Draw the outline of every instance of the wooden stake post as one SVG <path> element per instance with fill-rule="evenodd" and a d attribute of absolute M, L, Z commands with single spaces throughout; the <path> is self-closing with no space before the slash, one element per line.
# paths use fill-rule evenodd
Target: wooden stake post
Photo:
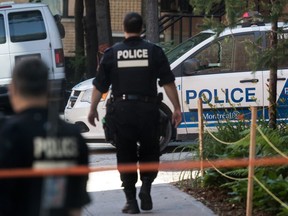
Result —
<path fill-rule="evenodd" d="M 200 97 L 198 100 L 198 120 L 199 136 L 199 147 L 200 163 L 200 172 L 202 178 L 204 176 L 203 161 L 203 136 L 204 132 L 203 117 L 203 111 L 202 100 Z"/>
<path fill-rule="evenodd" d="M 251 107 L 251 120 L 250 139 L 249 157 L 249 161 L 248 180 L 247 196 L 246 205 L 246 216 L 252 216 L 253 202 L 253 187 L 254 169 L 254 165 L 253 163 L 255 159 L 255 155 L 256 137 L 256 130 L 257 124 L 256 126 L 257 114 L 257 108 L 255 107 Z"/>

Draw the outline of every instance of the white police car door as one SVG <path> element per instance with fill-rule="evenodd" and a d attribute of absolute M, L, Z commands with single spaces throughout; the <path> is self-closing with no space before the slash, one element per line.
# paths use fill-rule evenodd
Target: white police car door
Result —
<path fill-rule="evenodd" d="M 5 12 L 0 12 L 0 63 L 1 67 L 0 74 L 0 86 L 8 83 L 7 78 L 9 81 L 11 76 L 10 73 L 11 69 L 9 55 L 9 48 L 7 40 L 7 27 L 5 24 Z"/>
<path fill-rule="evenodd" d="M 249 113 L 249 106 L 263 106 L 263 84 L 262 71 L 254 73 L 249 69 L 249 58 L 245 50 L 245 44 L 248 39 L 254 41 L 255 35 L 252 31 L 251 33 L 229 35 L 221 38 L 219 38 L 205 46 L 181 63 L 180 68 L 182 75 L 182 83 L 180 87 L 182 92 L 184 115 L 184 123 L 180 127 L 186 128 L 188 133 L 193 133 L 197 132 L 198 127 L 197 104 L 198 97 L 203 97 L 204 120 L 207 126 L 213 127 L 218 122 L 226 119 L 235 120 L 240 117 L 242 118 Z"/>
<path fill-rule="evenodd" d="M 44 60 L 48 65 L 52 65 L 51 46 L 50 40 L 45 23 L 45 18 L 42 13 L 42 10 L 38 9 L 30 10 L 32 9 L 25 9 L 20 11 L 16 9 L 14 10 L 10 10 L 7 13 L 9 25 L 10 39 L 10 59 L 12 65 L 26 58 L 40 58 Z"/>
<path fill-rule="evenodd" d="M 283 120 L 287 122 L 288 110 L 288 79 L 287 81 L 288 73 L 288 63 L 287 59 L 279 59 L 278 61 L 277 82 L 277 94 L 276 98 L 277 108 L 277 117 L 279 120 Z M 263 72 L 264 92 L 264 104 L 265 108 L 263 113 L 266 119 L 268 119 L 268 112 L 269 100 L 268 102 L 269 94 L 268 89 L 269 83 L 270 71 L 267 67 Z M 284 33 L 278 35 L 278 45 L 283 45 L 280 43 L 285 43 L 285 39 L 287 42 L 288 36 L 288 32 L 284 32 Z M 270 35 L 270 31 L 269 31 L 261 33 L 264 39 L 265 37 L 266 46 L 269 47 L 271 43 L 269 33 Z"/>

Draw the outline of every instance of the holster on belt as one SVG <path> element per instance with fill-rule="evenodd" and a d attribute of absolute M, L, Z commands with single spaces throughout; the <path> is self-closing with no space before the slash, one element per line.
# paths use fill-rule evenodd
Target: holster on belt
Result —
<path fill-rule="evenodd" d="M 159 103 L 160 105 L 163 99 L 163 93 L 158 93 L 157 98 L 158 105 Z"/>

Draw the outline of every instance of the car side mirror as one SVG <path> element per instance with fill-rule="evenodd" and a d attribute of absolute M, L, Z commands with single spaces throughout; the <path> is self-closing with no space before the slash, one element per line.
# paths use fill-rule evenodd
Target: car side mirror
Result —
<path fill-rule="evenodd" d="M 188 59 L 184 61 L 183 66 L 183 73 L 186 75 L 191 75 L 196 73 L 196 71 L 200 69 L 200 63 L 198 59 L 194 58 L 190 59 Z"/>

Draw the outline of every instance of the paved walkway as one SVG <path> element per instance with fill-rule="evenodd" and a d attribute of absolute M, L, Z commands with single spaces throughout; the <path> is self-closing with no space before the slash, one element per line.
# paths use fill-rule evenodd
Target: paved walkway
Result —
<path fill-rule="evenodd" d="M 140 215 L 171 216 L 216 216 L 211 210 L 189 195 L 179 190 L 169 182 L 178 181 L 179 172 L 159 172 L 158 176 L 153 184 L 152 188 L 153 210 L 149 211 L 141 211 Z M 126 215 L 121 213 L 121 210 L 125 202 L 124 194 L 120 186 L 121 184 L 118 171 L 106 171 L 104 172 L 99 172 L 90 174 L 87 190 L 88 190 L 93 201 L 88 205 L 86 206 L 83 212 L 83 216 L 107 216 Z M 138 182 L 136 186 L 138 193 L 141 182 Z M 138 200 L 139 206 L 140 206 L 139 198 Z"/>

